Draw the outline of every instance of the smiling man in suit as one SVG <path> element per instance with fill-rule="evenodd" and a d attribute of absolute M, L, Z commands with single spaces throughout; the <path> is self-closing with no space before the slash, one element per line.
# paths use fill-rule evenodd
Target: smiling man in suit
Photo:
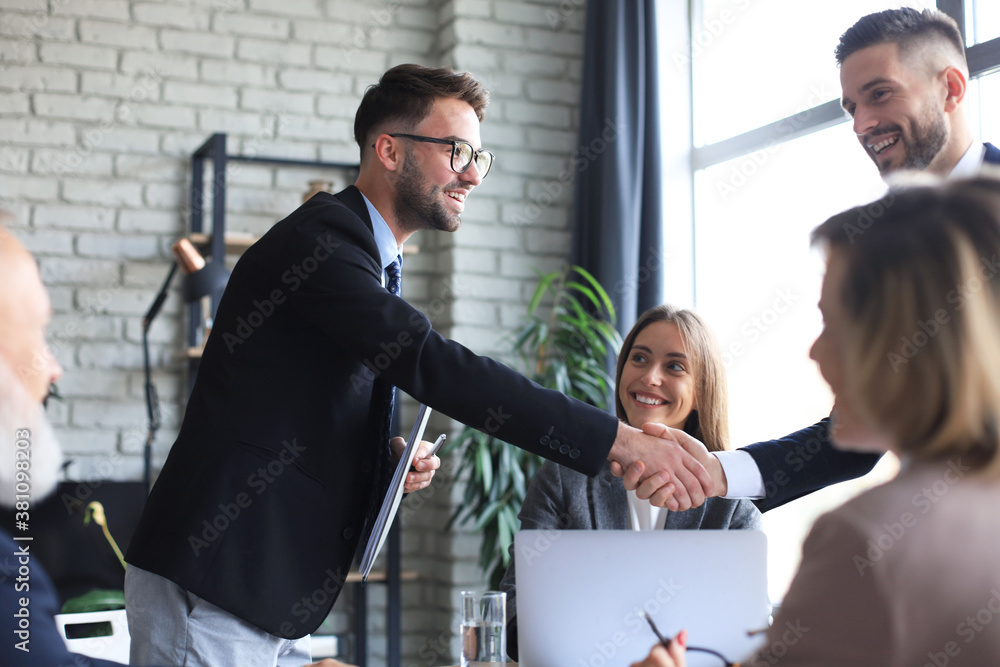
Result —
<path fill-rule="evenodd" d="M 1000 164 L 1000 149 L 975 137 L 966 114 L 969 73 L 962 34 L 954 20 L 941 11 L 903 8 L 873 13 L 860 19 L 842 35 L 834 55 L 840 68 L 843 107 L 850 116 L 859 142 L 885 179 L 902 170 L 924 171 L 942 178 L 973 177 L 984 164 Z M 711 473 L 718 493 L 731 498 L 753 498 L 763 512 L 829 485 L 868 473 L 877 461 L 877 456 L 839 451 L 830 443 L 828 419 L 776 440 L 753 444 L 735 451 L 707 454 L 682 433 L 663 433 L 695 447 L 691 449 Z M 655 492 L 652 479 L 640 487 L 638 477 L 645 472 L 639 467 L 626 473 L 625 486 L 636 489 L 638 494 L 675 509 L 687 509 L 685 502 L 668 498 L 669 488 Z"/>
<path fill-rule="evenodd" d="M 336 195 L 319 193 L 269 230 L 237 263 L 219 307 L 178 437 L 153 489 L 127 555 L 126 595 L 134 661 L 190 665 L 301 664 L 309 658 L 307 637 L 327 616 L 342 587 L 358 545 L 370 529 L 392 468 L 388 422 L 395 386 L 446 415 L 581 472 L 595 475 L 607 458 L 627 464 L 643 459 L 652 471 L 666 470 L 697 498 L 712 490 L 707 471 L 682 449 L 624 425 L 610 414 L 535 385 L 513 370 L 436 334 L 427 318 L 399 297 L 401 246 L 417 230 L 458 231 L 468 195 L 490 171 L 494 155 L 480 147 L 480 126 L 489 95 L 475 78 L 449 70 L 401 64 L 385 73 L 365 94 L 356 115 L 355 138 L 362 152 L 358 182 Z M 439 461 L 420 457 L 406 484 L 409 492 L 427 485 Z"/>
<path fill-rule="evenodd" d="M 853 128 L 862 147 L 884 176 L 903 168 L 925 171 L 944 178 L 973 176 L 984 162 L 1000 163 L 1000 149 L 975 139 L 966 112 L 969 71 L 961 32 L 952 18 L 939 11 L 902 8 L 864 16 L 842 36 L 835 56 L 841 69 L 842 105 L 853 121 Z"/>

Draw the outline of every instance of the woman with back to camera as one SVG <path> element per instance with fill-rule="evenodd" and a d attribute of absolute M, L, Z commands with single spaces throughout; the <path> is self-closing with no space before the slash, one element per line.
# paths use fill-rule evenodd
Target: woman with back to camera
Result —
<path fill-rule="evenodd" d="M 1000 181 L 982 178 L 935 187 L 920 187 L 889 194 L 879 202 L 886 213 L 865 231 L 856 224 L 867 207 L 857 207 L 831 218 L 813 232 L 813 239 L 827 248 L 827 267 L 820 302 L 825 327 L 810 351 L 835 396 L 833 439 L 839 447 L 862 451 L 893 451 L 902 461 L 897 478 L 863 493 L 818 519 L 805 542 L 801 564 L 763 647 L 747 664 L 872 666 L 982 666 L 1000 664 L 1000 410 Z M 687 638 L 682 631 L 666 650 L 658 645 L 638 667 L 684 667 Z"/>
<path fill-rule="evenodd" d="M 723 358 L 715 337 L 701 318 L 692 311 L 661 304 L 642 314 L 625 338 L 617 364 L 615 394 L 617 417 L 637 429 L 650 422 L 681 429 L 702 441 L 711 452 L 728 448 L 728 395 Z M 750 501 L 709 497 L 702 506 L 678 513 L 655 507 L 625 489 L 621 479 L 612 475 L 608 463 L 594 479 L 552 463 L 545 462 L 532 481 L 519 514 L 521 529 L 638 530 L 687 529 L 760 529 L 760 513 Z M 517 650 L 515 568 L 513 558 L 499 588 L 507 593 L 508 653 L 516 660 Z"/>

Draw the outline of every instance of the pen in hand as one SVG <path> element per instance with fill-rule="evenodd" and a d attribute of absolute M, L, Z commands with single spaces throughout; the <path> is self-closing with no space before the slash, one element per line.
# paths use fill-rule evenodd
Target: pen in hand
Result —
<path fill-rule="evenodd" d="M 436 455 L 444 443 L 447 437 L 446 434 L 440 434 L 433 444 L 429 453 L 428 453 L 426 458 Z"/>
<path fill-rule="evenodd" d="M 663 647 L 669 649 L 672 641 L 672 639 L 666 638 L 662 635 L 649 615 L 644 610 L 640 614 L 644 617 L 654 633 L 660 641 Z"/>
<path fill-rule="evenodd" d="M 431 447 L 429 451 L 422 459 L 430 458 L 436 455 L 444 443 L 447 437 L 446 434 L 441 434 L 434 442 Z M 415 470 L 415 467 L 411 466 L 411 470 Z"/>
<path fill-rule="evenodd" d="M 683 637 L 680 639 L 682 648 L 686 651 L 704 652 L 716 656 L 722 663 L 726 667 L 740 667 L 742 663 L 729 661 L 720 653 L 711 649 L 693 646 L 685 646 L 686 641 Z M 664 637 L 657 628 L 649 614 L 642 610 L 641 614 L 644 617 L 664 648 L 669 650 L 672 644 L 673 640 Z"/>

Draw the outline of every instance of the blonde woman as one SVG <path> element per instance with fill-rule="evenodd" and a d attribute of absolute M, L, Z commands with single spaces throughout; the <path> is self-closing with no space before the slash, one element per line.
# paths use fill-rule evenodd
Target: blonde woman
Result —
<path fill-rule="evenodd" d="M 819 519 L 804 544 L 801 565 L 762 649 L 748 664 L 819 665 L 890 667 L 918 665 L 981 666 L 1000 663 L 1000 407 L 1000 181 L 977 179 L 937 188 L 925 187 L 888 195 L 873 206 L 855 208 L 830 219 L 813 232 L 814 241 L 827 247 L 827 269 L 819 305 L 826 323 L 811 352 L 836 397 L 833 437 L 840 448 L 862 451 L 892 451 L 901 458 L 901 471 L 894 480 L 864 493 Z M 686 636 L 681 632 L 668 650 L 658 646 L 639 667 L 683 666 Z M 860 216 L 879 207 L 884 213 L 871 227 L 859 227 Z"/>
<path fill-rule="evenodd" d="M 728 398 L 723 358 L 714 336 L 702 319 L 693 312 L 662 305 L 644 312 L 624 340 L 617 366 L 615 392 L 617 417 L 637 429 L 650 422 L 681 429 L 702 441 L 711 452 L 728 448 Z M 750 501 L 708 497 L 702 506 L 682 512 L 669 512 L 637 498 L 634 491 L 626 491 L 621 478 L 613 476 L 607 464 L 596 477 L 591 478 L 547 461 L 532 480 L 519 516 L 522 529 L 633 530 L 690 529 L 760 529 L 760 513 Z M 513 559 L 500 585 L 507 594 L 508 628 L 508 653 L 516 659 L 517 643 L 515 570 Z"/>

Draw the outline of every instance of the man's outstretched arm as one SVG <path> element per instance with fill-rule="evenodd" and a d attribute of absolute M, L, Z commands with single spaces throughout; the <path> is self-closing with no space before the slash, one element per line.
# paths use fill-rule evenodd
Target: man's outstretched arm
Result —
<path fill-rule="evenodd" d="M 854 452 L 835 448 L 829 436 L 829 419 L 824 419 L 817 423 L 778 439 L 751 444 L 743 448 L 754 460 L 760 472 L 763 483 L 764 497 L 755 499 L 755 503 L 762 512 L 775 508 L 790 501 L 831 485 L 867 474 L 877 463 L 881 455 Z"/>
<path fill-rule="evenodd" d="M 700 463 L 712 479 L 713 495 L 735 498 L 751 497 L 762 513 L 824 487 L 864 475 L 872 469 L 879 458 L 879 454 L 863 454 L 836 449 L 830 440 L 828 419 L 824 419 L 816 424 L 778 439 L 753 444 L 733 452 L 711 453 L 696 439 L 686 433 L 657 424 L 646 424 L 643 431 L 675 442 Z M 660 483 L 664 476 L 650 475 L 641 462 L 627 468 L 612 466 L 612 471 L 624 478 L 625 488 L 636 491 L 639 498 L 649 498 L 652 503 L 676 511 L 698 506 L 703 501 L 697 493 L 681 493 L 679 489 L 686 477 L 666 475 L 667 483 Z M 733 475 L 734 469 L 741 471 Z"/>

